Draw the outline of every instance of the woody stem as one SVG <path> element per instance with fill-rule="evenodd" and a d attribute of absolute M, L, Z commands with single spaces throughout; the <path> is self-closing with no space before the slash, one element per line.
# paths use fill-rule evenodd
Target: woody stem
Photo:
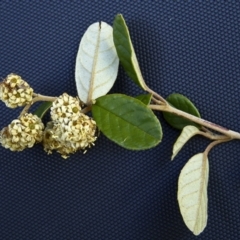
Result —
<path fill-rule="evenodd" d="M 180 110 L 173 107 L 168 104 L 164 105 L 154 105 L 150 104 L 149 107 L 150 108 L 153 110 L 163 111 L 175 114 L 176 115 L 187 119 L 200 125 L 216 131 L 225 135 L 231 138 L 232 139 L 239 139 L 240 141 L 240 133 L 233 131 L 221 126 L 203 119 L 202 119 Z"/>

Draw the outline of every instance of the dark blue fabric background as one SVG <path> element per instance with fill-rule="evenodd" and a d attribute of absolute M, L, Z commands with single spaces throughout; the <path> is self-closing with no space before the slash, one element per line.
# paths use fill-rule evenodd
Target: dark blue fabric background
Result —
<path fill-rule="evenodd" d="M 161 114 L 157 113 L 163 127 L 164 137 L 160 145 L 148 151 L 130 151 L 117 146 L 101 135 L 93 148 L 84 155 L 80 153 L 71 156 L 68 160 L 64 160 L 57 154 L 48 156 L 39 145 L 18 154 L 0 147 L 0 240 L 63 240 L 67 239 L 96 240 L 161 240 L 189 240 L 193 239 L 210 240 L 234 240 L 239 239 L 240 227 L 240 142 L 234 141 L 219 146 L 212 150 L 209 156 L 210 162 L 210 177 L 208 190 L 209 202 L 209 218 L 206 230 L 196 238 L 185 226 L 179 211 L 176 195 L 178 175 L 186 162 L 192 155 L 203 151 L 210 141 L 197 136 L 186 145 L 173 162 L 170 162 L 172 146 L 179 133 L 164 122 Z M 129 1 L 123 0 L 73 1 L 54 1 L 0 0 L 0 75 L 3 79 L 10 72 L 18 73 L 31 84 L 35 91 L 47 95 L 57 96 L 64 92 L 77 96 L 74 79 L 75 59 L 80 39 L 89 25 L 100 20 L 113 24 L 114 15 L 122 12 L 127 22 L 145 80 L 150 87 L 165 97 L 174 92 L 182 93 L 191 99 L 201 112 L 202 117 L 229 128 L 239 131 L 240 109 L 239 87 L 240 75 L 240 1 L 208 1 Z M 142 92 L 129 79 L 120 67 L 119 76 L 111 92 L 116 93 L 125 93 L 133 96 Z M 0 102 L 1 120 L 1 129 L 18 116 L 20 110 L 7 109 L 4 104 Z"/>

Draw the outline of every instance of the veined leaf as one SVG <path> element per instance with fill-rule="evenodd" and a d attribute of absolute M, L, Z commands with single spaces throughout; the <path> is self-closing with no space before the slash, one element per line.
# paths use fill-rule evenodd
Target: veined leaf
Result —
<path fill-rule="evenodd" d="M 186 97 L 182 95 L 177 93 L 173 93 L 166 98 L 167 102 L 173 106 L 174 107 L 178 109 L 193 115 L 197 117 L 200 117 L 200 113 L 199 112 L 192 102 Z M 178 129 L 181 130 L 186 126 L 188 125 L 192 125 L 199 128 L 200 126 L 197 124 L 191 121 L 168 112 L 163 112 L 164 119 L 173 127 Z"/>
<path fill-rule="evenodd" d="M 141 72 L 135 52 L 133 47 L 128 28 L 122 14 L 117 14 L 114 20 L 113 27 L 113 37 L 118 56 L 122 65 L 129 76 L 134 82 L 144 90 L 146 90 L 146 85 L 141 73 Z"/>
<path fill-rule="evenodd" d="M 152 111 L 144 104 L 140 101 L 134 98 L 121 94 L 110 94 L 97 99 L 95 104 L 93 104 L 92 109 L 93 117 L 97 124 L 97 125 L 106 137 L 123 147 L 128 149 L 135 150 L 142 150 L 151 148 L 157 145 L 161 141 L 162 137 L 162 131 L 160 123 Z"/>
<path fill-rule="evenodd" d="M 33 113 L 33 114 L 39 116 L 37 117 L 42 118 L 46 113 L 52 105 L 52 102 L 43 102 Z"/>
<path fill-rule="evenodd" d="M 182 148 L 189 139 L 200 132 L 200 131 L 197 127 L 189 125 L 189 126 L 184 127 L 180 135 L 176 141 L 173 147 L 173 153 L 171 159 L 172 161 L 174 158 Z"/>
<path fill-rule="evenodd" d="M 207 222 L 207 205 L 208 201 L 207 194 L 207 189 L 209 173 L 209 169 L 208 158 L 204 158 L 204 153 L 200 153 L 193 156 L 186 164 L 182 170 L 179 177 L 178 184 L 178 201 L 180 210 L 184 221 L 187 226 L 195 235 L 199 235 L 203 231 L 206 226 Z"/>
<path fill-rule="evenodd" d="M 135 98 L 139 100 L 145 104 L 145 105 L 149 105 L 150 102 L 152 97 L 152 94 L 142 94 L 135 97 Z"/>
<path fill-rule="evenodd" d="M 104 22 L 99 22 L 91 25 L 87 30 L 83 36 L 80 43 L 78 52 L 76 60 L 75 77 L 78 94 L 80 99 L 85 103 L 89 104 L 93 100 L 97 98 L 106 94 L 110 90 L 114 83 L 116 79 L 118 70 L 119 60 L 114 46 L 113 39 L 112 27 Z"/>

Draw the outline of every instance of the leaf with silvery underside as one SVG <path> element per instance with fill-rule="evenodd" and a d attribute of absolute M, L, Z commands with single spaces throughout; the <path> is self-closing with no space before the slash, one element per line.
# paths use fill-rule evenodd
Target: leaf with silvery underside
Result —
<path fill-rule="evenodd" d="M 208 201 L 207 194 L 207 189 L 209 173 L 209 167 L 208 158 L 204 157 L 204 153 L 200 153 L 193 156 L 186 164 L 183 168 L 180 174 L 178 182 L 178 201 L 181 214 L 186 225 L 195 235 L 199 235 L 204 229 L 206 227 L 208 214 L 207 213 L 207 205 Z"/>
<path fill-rule="evenodd" d="M 142 94 L 135 97 L 135 98 L 139 100 L 145 104 L 145 105 L 149 105 L 152 97 L 152 94 Z"/>
<path fill-rule="evenodd" d="M 189 125 L 190 126 L 185 126 L 182 131 L 180 135 L 176 141 L 173 147 L 173 151 L 171 159 L 172 161 L 178 153 L 190 138 L 191 138 L 195 135 L 199 133 L 200 131 L 197 127 Z"/>
<path fill-rule="evenodd" d="M 152 111 L 143 103 L 139 100 L 122 94 L 111 94 L 98 98 L 92 106 L 92 111 L 93 117 L 96 122 L 98 127 L 103 134 L 111 140 L 123 147 L 127 149 L 136 150 L 141 150 L 148 149 L 154 147 L 159 144 L 162 138 L 162 131 L 160 123 Z"/>
<path fill-rule="evenodd" d="M 144 90 L 148 89 L 147 88 L 141 72 L 135 52 L 133 45 L 131 40 L 129 31 L 125 21 L 122 15 L 118 14 L 115 18 L 113 24 L 113 36 L 114 42 L 118 56 L 123 67 L 126 72 L 133 81 Z"/>
<path fill-rule="evenodd" d="M 36 115 L 40 118 L 42 118 L 46 113 L 52 105 L 52 102 L 44 102 L 32 113 L 35 115 Z"/>
<path fill-rule="evenodd" d="M 118 71 L 119 61 L 113 41 L 113 30 L 111 26 L 104 22 L 98 22 L 91 25 L 87 30 L 83 36 L 80 43 L 79 48 L 76 59 L 75 75 L 75 79 L 79 98 L 88 105 L 92 103 L 92 101 L 101 96 L 105 95 L 112 87 L 116 79 Z"/>
<path fill-rule="evenodd" d="M 178 109 L 193 115 L 197 117 L 200 117 L 200 113 L 199 112 L 192 102 L 186 97 L 182 95 L 177 93 L 173 93 L 166 98 L 167 102 L 172 106 Z M 164 119 L 173 127 L 177 129 L 182 130 L 185 126 L 190 125 L 200 128 L 200 125 L 197 124 L 191 121 L 184 118 L 168 112 L 163 112 Z"/>

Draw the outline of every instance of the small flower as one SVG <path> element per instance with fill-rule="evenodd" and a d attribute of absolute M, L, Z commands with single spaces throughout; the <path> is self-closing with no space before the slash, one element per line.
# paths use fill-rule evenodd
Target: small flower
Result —
<path fill-rule="evenodd" d="M 12 108 L 20 107 L 25 105 L 31 103 L 32 100 L 33 90 L 26 81 L 24 81 L 21 77 L 17 75 L 12 73 L 7 76 L 1 84 L 0 82 L 0 98 L 4 103 L 5 101 L 6 106 Z"/>
<path fill-rule="evenodd" d="M 57 125 L 54 125 L 53 122 L 48 122 L 46 128 L 44 129 L 43 136 L 43 143 L 44 149 L 48 154 L 52 154 L 52 150 L 56 150 L 61 148 L 62 147 L 60 142 L 55 139 L 56 137 L 55 138 L 54 132 L 58 132 L 57 129 Z"/>
<path fill-rule="evenodd" d="M 25 149 L 26 148 L 32 148 L 35 143 L 40 142 L 42 141 L 42 137 L 43 131 L 44 126 L 40 118 L 39 119 L 36 115 L 28 114 L 24 114 L 26 115 L 20 117 L 20 119 L 16 119 L 11 122 L 7 127 L 3 128 L 1 132 L 0 133 L 0 143 L 1 143 L 3 147 L 8 148 L 13 151 L 21 151 Z"/>
<path fill-rule="evenodd" d="M 67 158 L 71 154 L 77 152 L 75 151 L 84 150 L 92 146 L 93 146 L 97 138 L 96 135 L 96 122 L 88 116 L 80 112 L 79 118 L 75 120 L 69 120 L 67 125 L 62 124 L 56 121 L 49 122 L 44 132 L 43 143 L 45 152 L 46 151 L 49 155 L 54 149 L 61 154 L 63 158 Z"/>
<path fill-rule="evenodd" d="M 61 141 L 65 142 L 65 145 L 71 147 L 75 149 L 84 149 L 93 145 L 97 138 L 96 135 L 96 122 L 88 116 L 82 113 L 81 112 L 81 116 L 76 120 L 73 120 L 69 121 L 68 125 L 64 126 L 61 137 Z"/>
<path fill-rule="evenodd" d="M 65 93 L 64 94 L 60 96 L 54 101 L 52 105 L 50 114 L 53 121 L 58 121 L 59 123 L 68 124 L 69 120 L 77 120 L 80 115 L 81 108 L 79 99 L 68 95 L 69 94 Z"/>

